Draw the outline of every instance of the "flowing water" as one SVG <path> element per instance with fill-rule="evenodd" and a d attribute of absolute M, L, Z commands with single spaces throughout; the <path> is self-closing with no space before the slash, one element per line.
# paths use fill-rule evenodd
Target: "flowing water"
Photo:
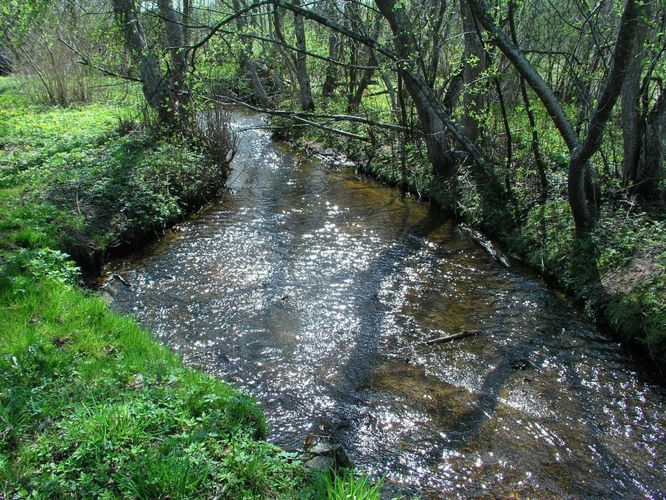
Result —
<path fill-rule="evenodd" d="M 119 273 L 132 287 L 116 284 L 112 307 L 135 316 L 186 361 L 237 385 L 260 400 L 272 427 L 270 440 L 288 449 L 300 449 L 307 434 L 327 435 L 343 445 L 358 468 L 374 477 L 384 476 L 389 489 L 425 497 L 531 495 L 545 496 L 662 497 L 666 496 L 666 397 L 662 389 L 645 381 L 629 356 L 592 326 L 578 311 L 529 273 L 501 267 L 435 210 L 346 168 L 335 168 L 296 153 L 287 145 L 272 142 L 258 115 L 233 114 L 241 143 L 224 197 L 149 248 L 113 264 L 109 272 Z M 477 335 L 442 344 L 426 341 L 465 330 L 479 330 Z"/>

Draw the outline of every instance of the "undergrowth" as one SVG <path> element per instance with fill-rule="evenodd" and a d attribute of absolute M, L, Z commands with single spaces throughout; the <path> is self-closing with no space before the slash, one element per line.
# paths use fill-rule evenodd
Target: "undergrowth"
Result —
<path fill-rule="evenodd" d="M 96 104 L 78 108 L 54 109 L 30 105 L 11 90 L 12 80 L 4 78 L 0 85 L 11 87 L 0 95 L 0 146 L 2 150 L 0 157 L 0 230 L 4 236 L 0 245 L 0 259 L 5 259 L 18 248 L 40 248 L 63 249 L 87 270 L 98 271 L 105 253 L 111 248 L 135 244 L 145 238 L 155 236 L 194 207 L 212 199 L 225 182 L 227 164 L 212 162 L 203 150 L 195 148 L 184 138 L 155 136 L 127 118 L 128 110 L 119 106 Z"/>

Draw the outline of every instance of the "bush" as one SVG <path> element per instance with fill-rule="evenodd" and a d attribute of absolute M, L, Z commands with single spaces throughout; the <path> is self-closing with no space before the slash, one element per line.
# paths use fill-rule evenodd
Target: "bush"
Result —
<path fill-rule="evenodd" d="M 195 130 L 195 144 L 199 143 L 206 154 L 211 161 L 218 165 L 227 167 L 235 154 L 237 146 L 236 138 L 233 133 L 230 126 L 228 113 L 218 106 L 216 106 L 199 112 L 196 118 L 197 126 Z"/>
<path fill-rule="evenodd" d="M 68 255 L 60 251 L 47 248 L 40 248 L 38 249 L 21 249 L 9 258 L 6 264 L 5 273 L 2 280 L 16 280 L 20 279 L 37 280 L 48 278 L 65 285 L 74 285 L 79 275 L 79 268 L 73 263 Z"/>

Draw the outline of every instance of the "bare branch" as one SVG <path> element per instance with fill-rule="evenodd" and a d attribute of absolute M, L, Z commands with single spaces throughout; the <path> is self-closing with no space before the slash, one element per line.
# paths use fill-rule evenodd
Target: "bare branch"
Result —
<path fill-rule="evenodd" d="M 121 74 L 104 67 L 97 65 L 93 63 L 83 54 L 73 46 L 69 43 L 62 39 L 63 38 L 58 37 L 58 41 L 65 45 L 68 49 L 81 58 L 78 64 L 89 66 L 95 69 L 108 76 L 116 77 L 125 80 L 140 83 L 142 83 L 141 79 Z"/>

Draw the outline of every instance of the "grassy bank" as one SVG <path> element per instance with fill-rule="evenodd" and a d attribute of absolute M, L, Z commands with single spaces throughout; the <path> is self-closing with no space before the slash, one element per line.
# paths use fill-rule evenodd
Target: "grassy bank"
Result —
<path fill-rule="evenodd" d="M 8 495 L 190 497 L 198 495 L 236 497 L 287 495 L 303 486 L 304 474 L 294 457 L 263 441 L 267 428 L 261 411 L 252 400 L 218 380 L 182 366 L 178 359 L 130 320 L 110 313 L 103 302 L 76 286 L 78 271 L 70 256 L 94 273 L 112 247 L 132 244 L 157 233 L 218 190 L 224 182 L 224 169 L 207 160 L 204 154 L 178 140 L 154 139 L 127 120 L 132 107 L 113 104 L 95 104 L 61 110 L 32 105 L 17 91 L 18 81 L 0 79 L 0 269 L 0 304 L 4 317 L 0 342 L 0 490 Z"/>
<path fill-rule="evenodd" d="M 364 491 L 360 497 L 378 498 L 377 490 L 350 475 L 337 479 L 324 475 L 319 480 L 306 473 L 300 458 L 263 441 L 268 429 L 258 404 L 224 382 L 182 365 L 180 360 L 131 320 L 110 312 L 104 302 L 77 284 L 80 274 L 78 264 L 94 275 L 113 247 L 132 245 L 154 235 L 215 194 L 224 183 L 225 167 L 213 164 L 204 153 L 182 139 L 153 137 L 127 118 L 132 115 L 132 106 L 100 103 L 63 109 L 33 105 L 20 94 L 20 81 L 0 77 L 0 309 L 4 317 L 0 335 L 0 497 L 24 497 L 263 498 L 267 497 L 336 498 L 350 491 Z"/>
<path fill-rule="evenodd" d="M 133 117 L 137 116 L 132 106 L 112 104 L 94 104 L 76 108 L 47 108 L 30 104 L 16 89 L 20 82 L 10 79 L 0 79 L 0 212 L 0 229 L 4 236 L 0 245 L 0 259 L 6 261 L 20 249 L 42 249 L 63 250 L 73 257 L 86 271 L 98 272 L 105 256 L 111 249 L 134 244 L 148 237 L 154 237 L 189 210 L 212 198 L 224 184 L 226 166 L 217 165 L 183 139 L 176 137 L 165 139 L 145 131 Z"/>
<path fill-rule="evenodd" d="M 432 200 L 470 225 L 480 228 L 500 242 L 505 248 L 558 286 L 566 290 L 582 305 L 590 316 L 615 333 L 617 338 L 633 349 L 648 354 L 664 374 L 666 367 L 666 215 L 657 207 L 642 207 L 634 201 L 619 195 L 601 205 L 597 227 L 591 240 L 582 243 L 575 240 L 573 222 L 566 196 L 566 150 L 554 131 L 544 125 L 541 146 L 549 167 L 548 171 L 549 195 L 545 203 L 538 202 L 538 179 L 531 155 L 529 130 L 524 117 L 516 116 L 513 123 L 517 130 L 514 136 L 514 161 L 510 172 L 501 164 L 496 166 L 498 178 L 511 175 L 513 202 L 507 202 L 508 216 L 499 218 L 509 224 L 497 224 L 497 216 L 484 207 L 472 182 L 469 167 L 463 166 L 455 192 L 456 203 L 451 203 L 451 187 L 437 185 L 423 149 L 408 143 L 402 152 L 391 132 L 377 139 L 379 148 L 316 129 L 301 129 L 298 135 L 289 137 L 302 147 L 318 149 L 332 148 L 344 152 L 358 163 L 359 168 L 366 173 L 392 185 L 400 186 L 420 197 Z M 591 276 L 588 258 L 592 247 L 601 277 Z M 338 128 L 358 134 L 365 134 L 363 127 L 339 123 Z M 369 113 L 381 118 L 388 110 L 379 105 Z M 291 123 L 289 119 L 275 118 L 275 126 L 282 127 Z M 342 112 L 335 104 L 329 104 L 331 113 Z M 502 146 L 491 143 L 487 150 Z M 404 165 L 399 159 L 404 154 Z M 547 123 L 544 115 L 540 121 Z"/>
<path fill-rule="evenodd" d="M 4 317 L 0 348 L 0 490 L 9 496 L 34 494 L 47 497 L 80 496 L 140 496 L 146 498 L 217 496 L 238 498 L 289 495 L 301 487 L 304 477 L 300 464 L 291 455 L 261 440 L 267 428 L 259 408 L 253 401 L 219 380 L 183 366 L 172 353 L 160 346 L 130 320 L 110 313 L 103 302 L 55 278 L 33 279 L 22 274 L 3 283 L 0 301 Z"/>

